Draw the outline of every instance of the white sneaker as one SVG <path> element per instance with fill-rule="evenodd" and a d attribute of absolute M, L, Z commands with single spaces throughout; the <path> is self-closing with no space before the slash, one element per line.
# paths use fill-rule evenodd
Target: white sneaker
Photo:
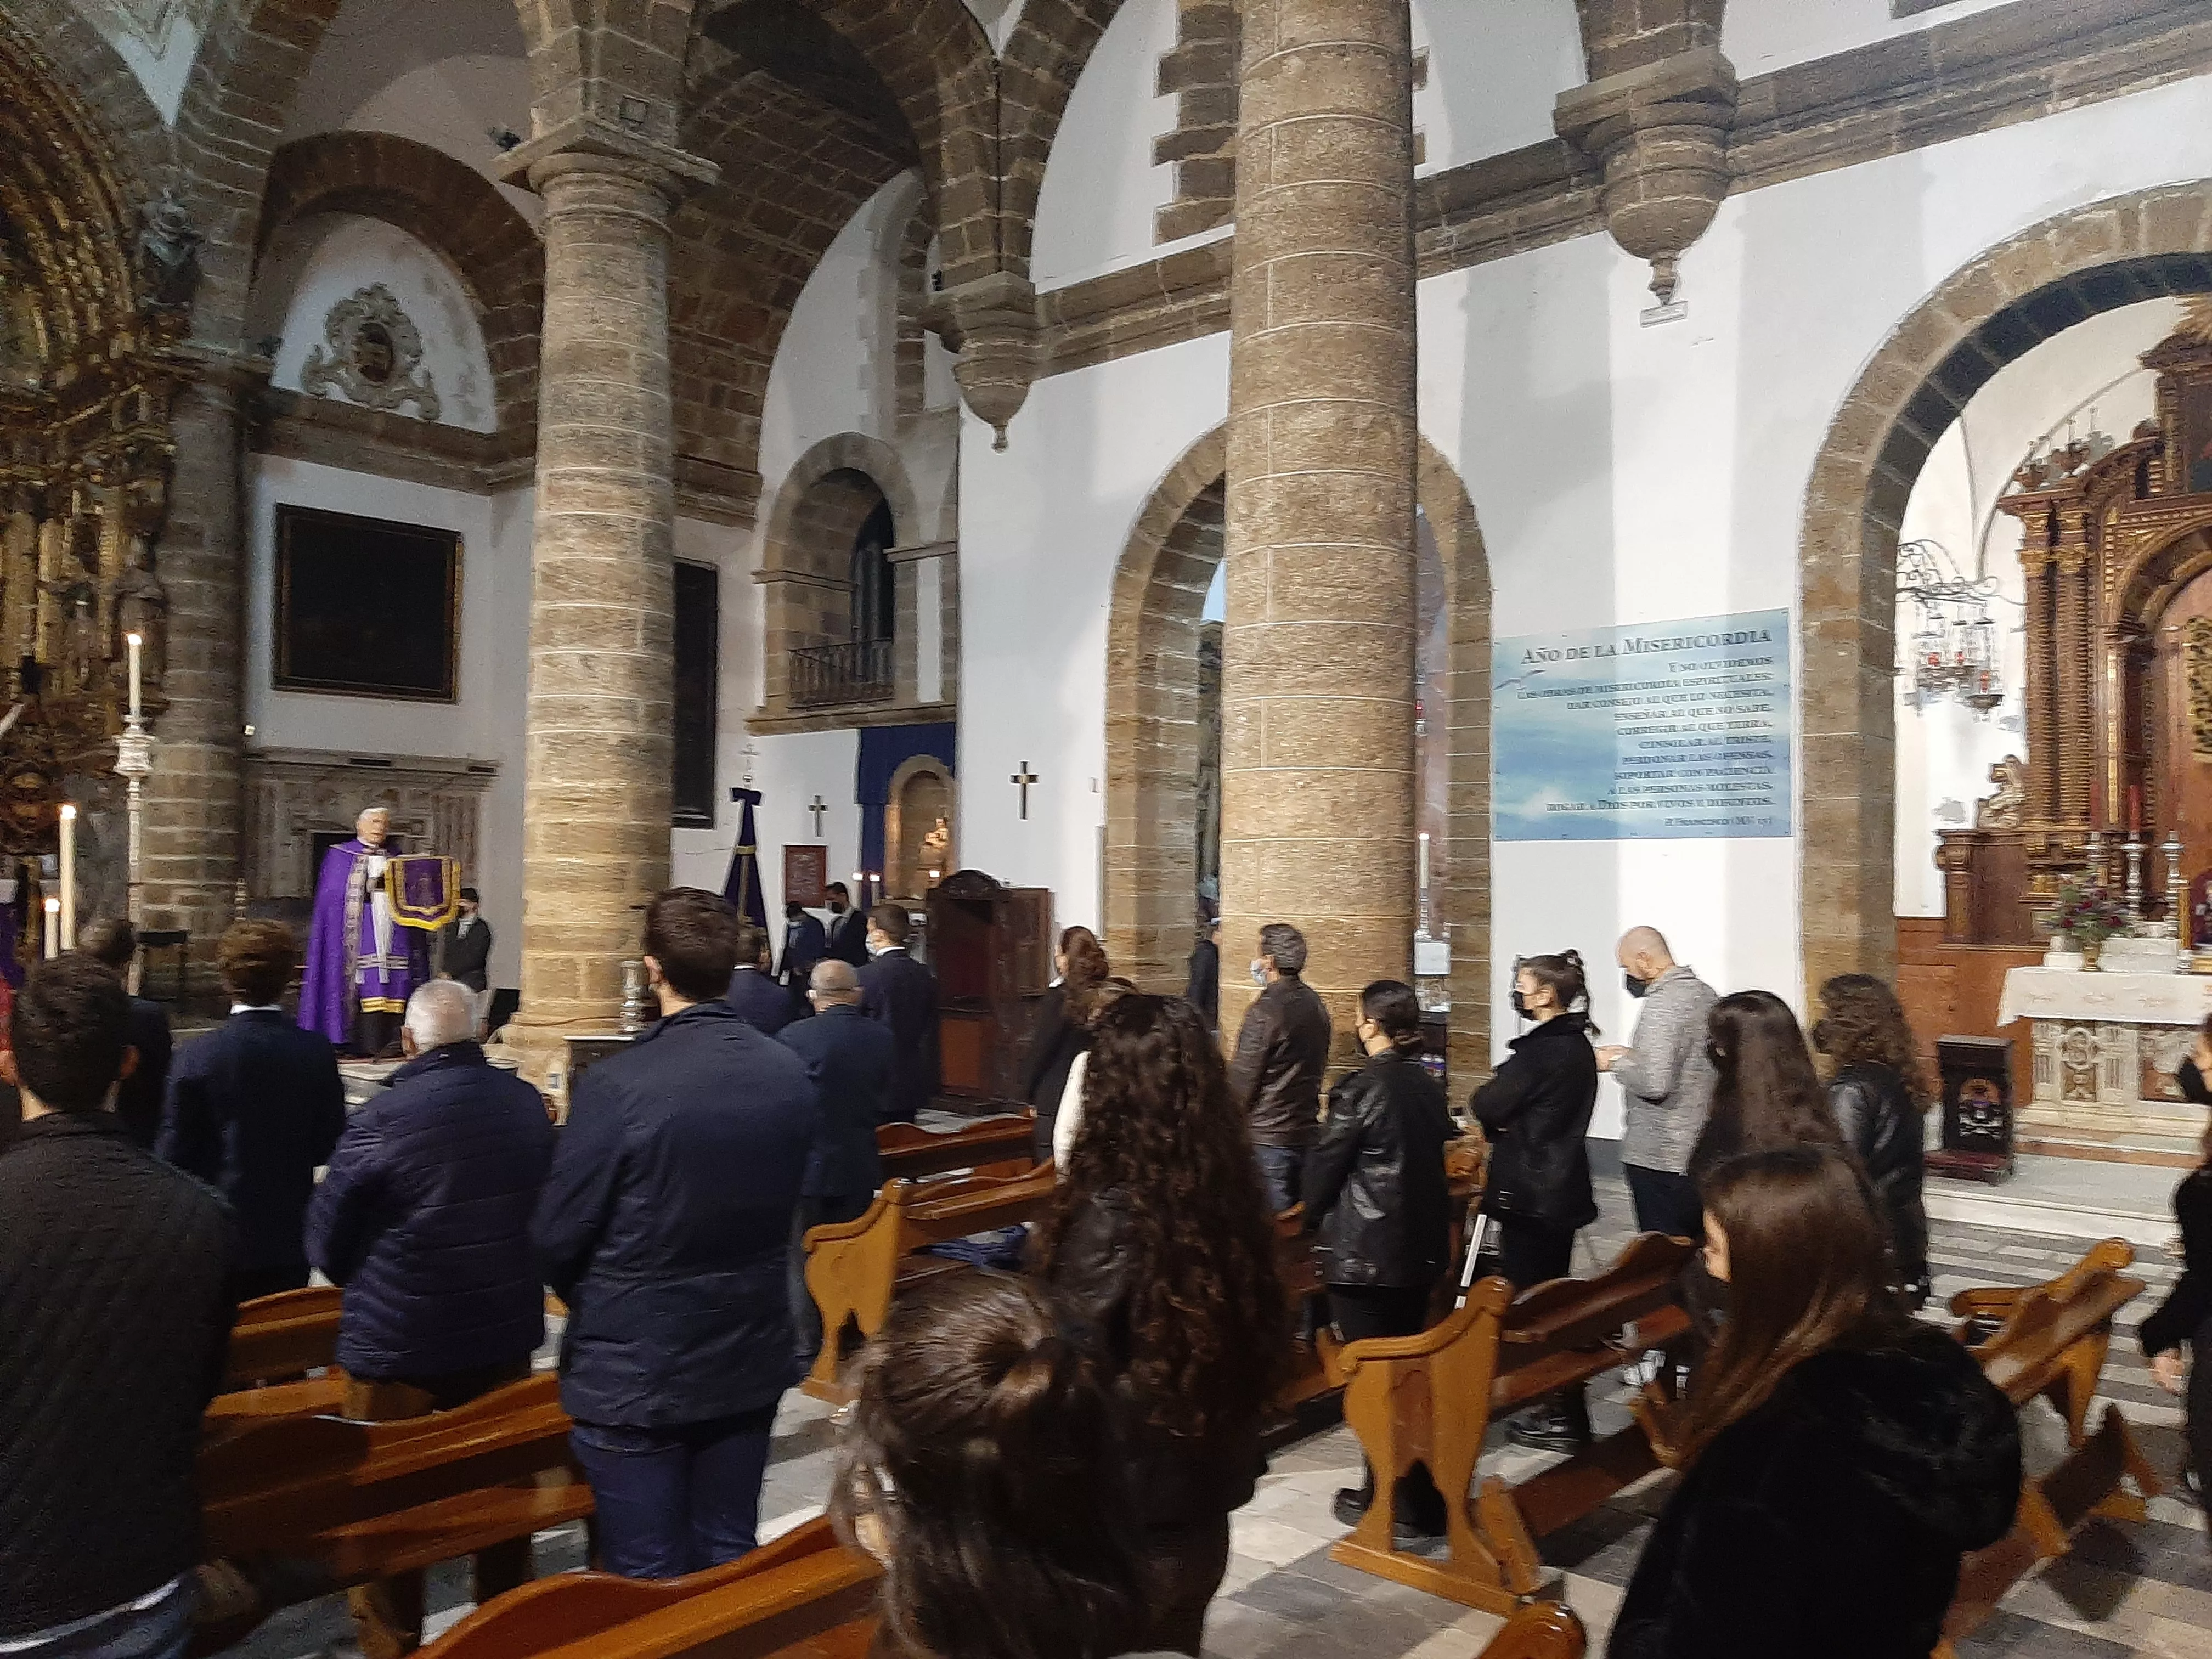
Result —
<path fill-rule="evenodd" d="M 1620 1374 L 1623 1381 L 1632 1389 L 1640 1389 L 1656 1380 L 1668 1363 L 1665 1351 L 1655 1349 L 1644 1352 L 1638 1359 L 1622 1368 Z"/>

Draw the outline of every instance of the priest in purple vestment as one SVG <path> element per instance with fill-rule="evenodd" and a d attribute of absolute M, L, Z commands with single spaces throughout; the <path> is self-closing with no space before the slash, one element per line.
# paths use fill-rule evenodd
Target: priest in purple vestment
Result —
<path fill-rule="evenodd" d="M 389 812 L 373 805 L 357 818 L 356 836 L 325 853 L 318 881 L 299 1015 L 300 1025 L 320 1032 L 336 1045 L 372 1059 L 395 1051 L 407 1000 L 414 987 L 427 978 L 427 935 L 401 925 L 393 915 L 386 885 L 386 866 L 397 850 L 389 846 Z"/>

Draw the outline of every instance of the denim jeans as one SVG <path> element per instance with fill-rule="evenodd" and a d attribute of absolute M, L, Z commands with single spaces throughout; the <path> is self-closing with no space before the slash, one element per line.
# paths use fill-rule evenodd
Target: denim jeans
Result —
<path fill-rule="evenodd" d="M 1302 1201 L 1303 1171 L 1306 1157 L 1304 1147 L 1279 1147 L 1262 1145 L 1254 1147 L 1271 1212 L 1279 1215 Z"/>
<path fill-rule="evenodd" d="M 148 1598 L 28 1636 L 0 1642 L 0 1654 L 6 1659 L 185 1659 L 191 1633 L 191 1619 L 198 1601 L 198 1580 L 189 1572 Z"/>
<path fill-rule="evenodd" d="M 577 1423 L 571 1431 L 571 1447 L 593 1488 L 601 1570 L 629 1578 L 672 1578 L 736 1559 L 756 1547 L 759 1503 L 775 1408 L 772 1405 L 714 1422 L 662 1429 L 638 1429 Z"/>

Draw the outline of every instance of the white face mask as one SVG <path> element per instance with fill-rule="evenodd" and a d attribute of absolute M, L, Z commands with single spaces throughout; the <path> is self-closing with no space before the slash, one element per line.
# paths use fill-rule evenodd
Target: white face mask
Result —
<path fill-rule="evenodd" d="M 878 957 L 889 947 L 877 939 L 872 938 L 866 941 L 866 947 L 871 957 Z"/>
<path fill-rule="evenodd" d="M 1249 964 L 1249 971 L 1252 981 L 1255 985 L 1264 988 L 1267 982 L 1266 965 L 1263 959 L 1255 957 Z"/>

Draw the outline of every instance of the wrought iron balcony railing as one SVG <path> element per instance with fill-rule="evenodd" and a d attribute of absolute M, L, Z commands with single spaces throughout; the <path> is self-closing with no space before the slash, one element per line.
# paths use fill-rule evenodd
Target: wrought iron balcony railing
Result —
<path fill-rule="evenodd" d="M 794 708 L 811 708 L 851 703 L 888 701 L 896 695 L 892 667 L 892 641 L 884 639 L 793 649 L 790 653 L 790 704 Z"/>

